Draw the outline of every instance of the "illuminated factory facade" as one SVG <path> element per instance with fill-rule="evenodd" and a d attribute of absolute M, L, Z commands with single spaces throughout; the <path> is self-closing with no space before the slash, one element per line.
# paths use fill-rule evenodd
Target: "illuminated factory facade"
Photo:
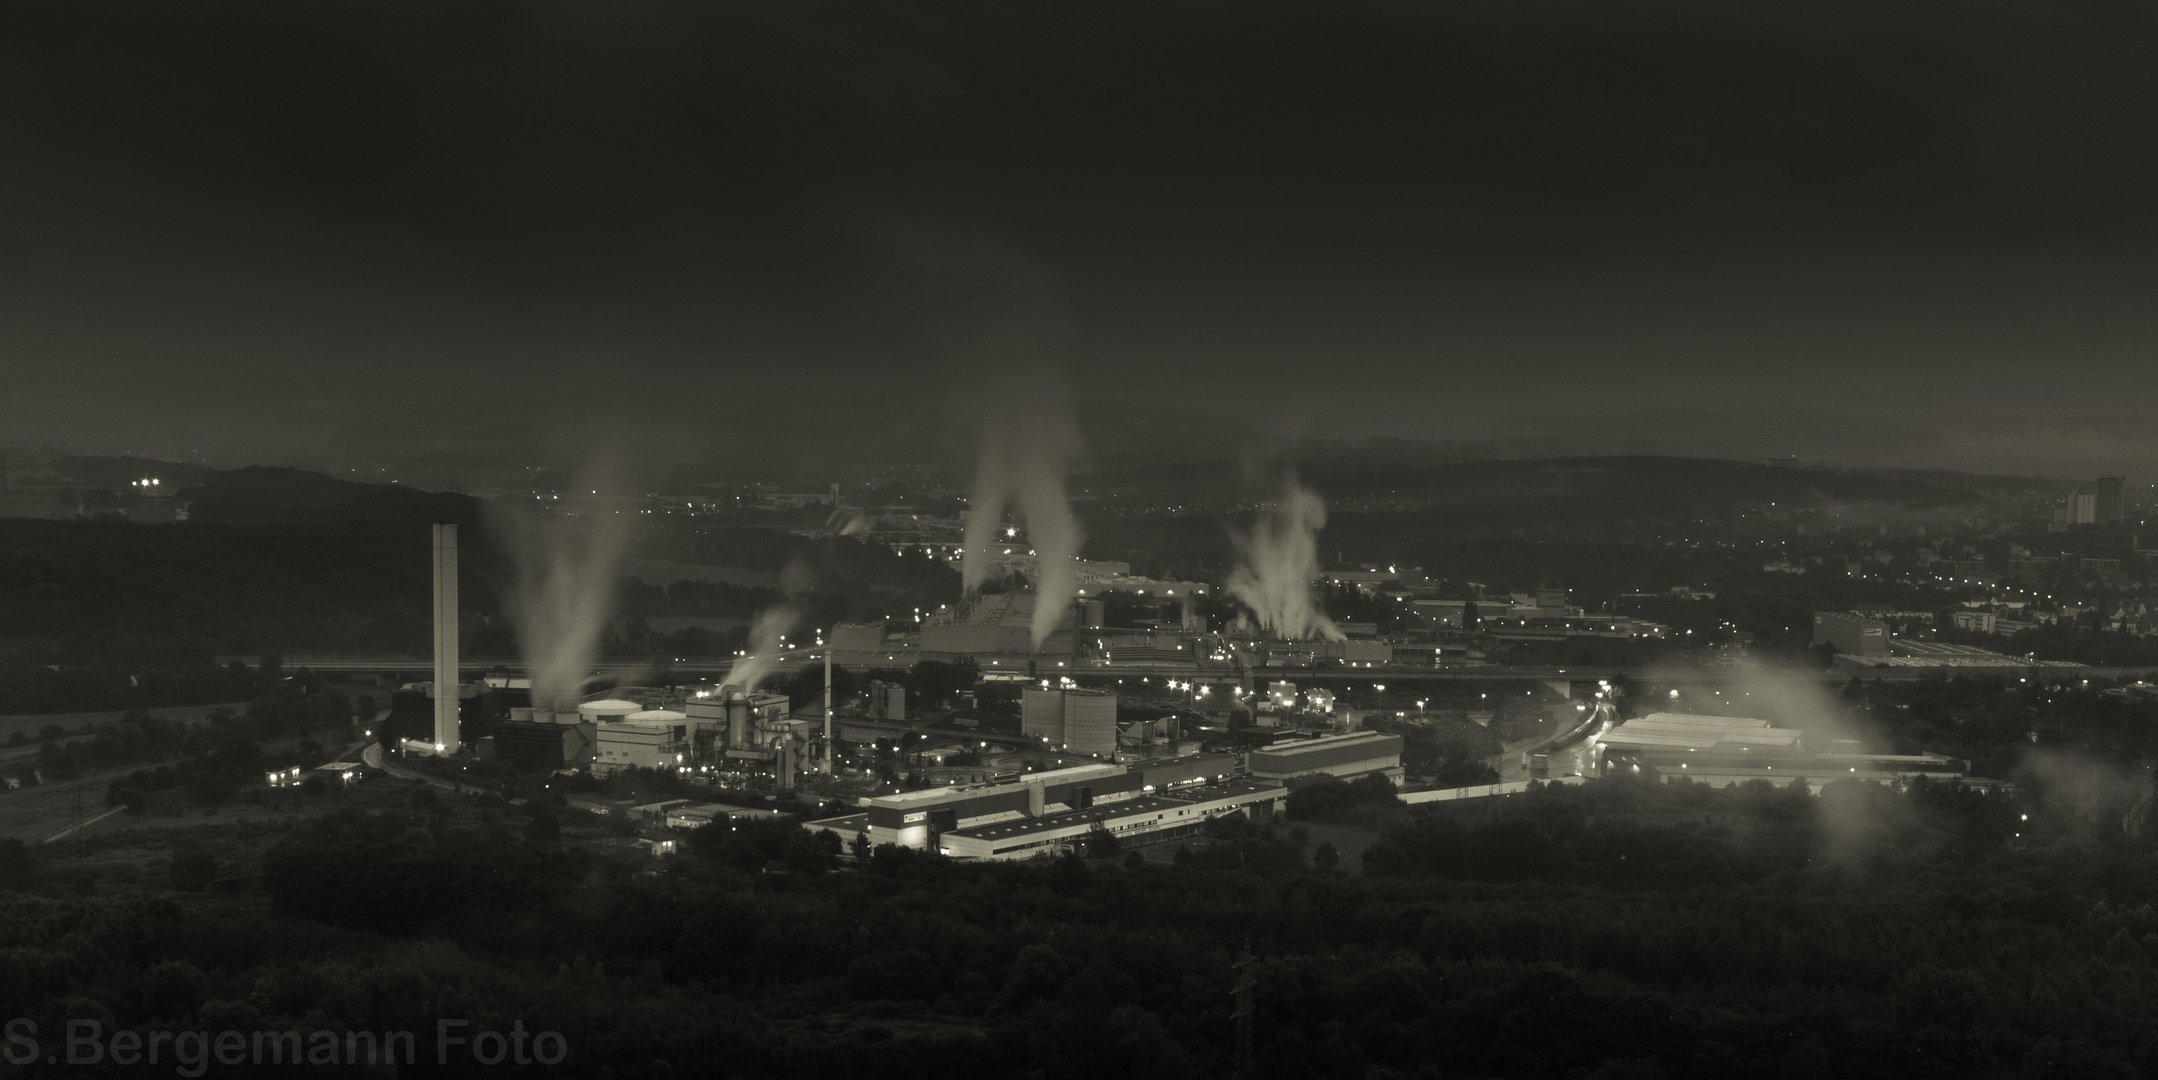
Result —
<path fill-rule="evenodd" d="M 1375 774 L 1384 776 L 1398 787 L 1405 776 L 1400 763 L 1404 742 L 1403 736 L 1372 731 L 1360 731 L 1305 740 L 1280 743 L 1251 751 L 1247 758 L 1249 774 L 1256 779 L 1277 782 L 1293 787 L 1301 783 L 1325 778 L 1349 780 Z"/>
<path fill-rule="evenodd" d="M 1082 689 L 1070 686 L 1056 687 L 1045 686 L 1028 686 L 1022 693 L 1022 734 L 1073 753 L 1107 755 L 1116 751 L 1118 735 L 1117 718 L 1118 696 L 1114 691 Z"/>
<path fill-rule="evenodd" d="M 1001 860 L 1022 859 L 1093 841 L 1104 835 L 1147 843 L 1196 832 L 1213 818 L 1241 812 L 1262 821 L 1284 807 L 1288 789 L 1277 783 L 1238 776 L 1236 759 L 1220 755 L 1197 755 L 1130 765 L 1089 765 L 1032 774 L 999 783 L 901 792 L 870 799 L 860 824 L 873 844 L 936 850 L 952 857 Z M 815 823 L 812 827 L 845 828 L 831 823 Z"/>
<path fill-rule="evenodd" d="M 1760 779 L 1781 785 L 1802 777 L 1815 785 L 1843 778 L 1895 783 L 1922 776 L 1940 779 L 1969 776 L 1968 762 L 1938 754 L 1901 755 L 1864 753 L 1854 744 L 1837 742 L 1825 753 L 1807 752 L 1799 730 L 1773 727 L 1767 719 L 1671 713 L 1654 713 L 1623 723 L 1593 738 L 1595 758 L 1600 775 L 1627 774 L 1668 782 L 1683 779 L 1719 787 Z"/>

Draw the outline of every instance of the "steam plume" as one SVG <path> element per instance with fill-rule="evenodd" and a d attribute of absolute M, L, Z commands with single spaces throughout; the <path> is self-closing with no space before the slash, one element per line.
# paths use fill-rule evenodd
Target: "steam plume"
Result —
<path fill-rule="evenodd" d="M 938 313 L 933 329 L 937 349 L 962 363 L 963 397 L 972 411 L 985 417 L 963 553 L 962 580 L 967 596 L 977 594 L 996 569 L 991 552 L 1006 509 L 1016 503 L 1037 558 L 1032 644 L 1038 651 L 1066 613 L 1077 590 L 1077 559 L 1084 536 L 1066 497 L 1065 470 L 1081 448 L 1070 389 L 1057 358 L 1065 320 L 1061 287 L 1045 269 L 988 237 L 896 221 L 889 235 L 914 265 L 909 279 L 925 287 L 921 310 Z"/>
<path fill-rule="evenodd" d="M 1240 561 L 1227 580 L 1227 591 L 1251 610 L 1260 627 L 1286 639 L 1345 639 L 1313 597 L 1312 582 L 1320 570 L 1316 534 L 1327 522 L 1324 499 L 1298 481 L 1293 472 L 1285 477 L 1278 499 L 1260 515 L 1249 533 L 1229 530 Z"/>
<path fill-rule="evenodd" d="M 598 656 L 600 640 L 611 618 L 629 546 L 631 517 L 604 503 L 603 486 L 589 471 L 579 478 L 577 491 L 593 493 L 567 500 L 558 515 L 525 517 L 518 529 L 507 530 L 518 565 L 518 579 L 509 606 L 532 678 L 532 699 L 535 707 L 548 711 L 573 708 Z"/>
<path fill-rule="evenodd" d="M 1036 600 L 1031 628 L 1032 646 L 1038 652 L 1077 594 L 1077 561 L 1085 534 L 1070 507 L 1065 482 L 1066 468 L 1081 446 L 1076 423 L 1060 395 L 1042 394 L 1012 403 L 996 412 L 983 433 L 966 532 L 962 576 L 967 594 L 977 593 L 994 566 L 993 553 L 1007 506 L 1016 503 L 1037 562 L 1034 586 Z"/>
<path fill-rule="evenodd" d="M 773 671 L 783 646 L 779 639 L 799 622 L 802 611 L 793 601 L 789 600 L 772 605 L 760 612 L 752 622 L 747 655 L 733 664 L 722 683 L 738 687 L 745 693 L 755 690 Z"/>
<path fill-rule="evenodd" d="M 813 583 L 814 571 L 798 557 L 782 571 L 778 581 L 787 598 L 760 611 L 752 621 L 746 655 L 731 667 L 721 684 L 736 686 L 745 693 L 755 690 L 773 671 L 785 646 L 781 639 L 801 622 L 805 611 L 806 596 Z"/>

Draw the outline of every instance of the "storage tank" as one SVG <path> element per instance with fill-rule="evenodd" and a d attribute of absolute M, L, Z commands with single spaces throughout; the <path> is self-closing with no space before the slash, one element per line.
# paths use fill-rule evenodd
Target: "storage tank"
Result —
<path fill-rule="evenodd" d="M 650 709 L 629 714 L 628 719 L 633 722 L 673 725 L 686 723 L 687 717 L 686 713 L 665 709 Z"/>
<path fill-rule="evenodd" d="M 602 699 L 583 703 L 577 706 L 578 713 L 583 720 L 595 722 L 618 722 L 634 714 L 645 710 L 639 703 L 618 699 Z"/>
<path fill-rule="evenodd" d="M 1109 754 L 1116 749 L 1116 726 L 1117 694 L 1107 691 L 1073 689 L 1065 692 L 1063 704 L 1063 744 L 1073 752 L 1092 754 Z"/>
<path fill-rule="evenodd" d="M 1029 686 L 1022 691 L 1022 733 L 1026 736 L 1044 738 L 1051 746 L 1065 742 L 1064 691 L 1043 687 Z"/>

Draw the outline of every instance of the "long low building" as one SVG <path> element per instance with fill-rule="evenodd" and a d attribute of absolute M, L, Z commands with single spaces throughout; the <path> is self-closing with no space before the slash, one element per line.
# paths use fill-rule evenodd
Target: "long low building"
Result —
<path fill-rule="evenodd" d="M 1773 727 L 1767 719 L 1670 713 L 1656 713 L 1624 722 L 1592 739 L 1598 771 L 1605 774 L 1623 770 L 1634 774 L 1727 773 L 1773 775 L 1776 764 L 1788 765 L 1803 755 L 1800 731 Z"/>
<path fill-rule="evenodd" d="M 1284 806 L 1288 790 L 1277 783 L 1242 779 L 1136 797 L 1065 812 L 982 824 L 938 836 L 939 851 L 953 857 L 1003 860 L 1028 858 L 1095 841 L 1097 837 L 1108 836 L 1124 841 L 1148 843 L 1194 834 L 1210 819 L 1241 812 L 1263 821 Z"/>
<path fill-rule="evenodd" d="M 928 849 L 935 837 L 992 824 L 1048 817 L 1230 780 L 1237 773 L 1235 759 L 1220 755 L 1191 755 L 1127 765 L 1108 764 L 1088 765 L 1024 775 L 994 783 L 930 788 L 872 797 L 865 808 L 870 843 Z"/>
<path fill-rule="evenodd" d="M 1305 740 L 1279 743 L 1251 751 L 1246 760 L 1251 777 L 1293 785 L 1323 777 L 1351 779 L 1375 773 L 1384 775 L 1398 787 L 1402 781 L 1401 755 L 1404 743 L 1402 736 L 1371 731 L 1360 731 Z"/>
<path fill-rule="evenodd" d="M 1969 763 L 1939 754 L 1899 755 L 1852 752 L 1808 753 L 1803 746 L 1800 731 L 1773 727 L 1769 721 L 1754 718 L 1658 713 L 1622 723 L 1593 739 L 1600 774 L 1626 773 L 1665 781 L 1682 778 L 1720 787 L 1761 778 L 1780 784 L 1803 777 L 1815 785 L 1842 778 L 1896 783 L 1923 776 L 1939 779 L 1968 777 Z"/>

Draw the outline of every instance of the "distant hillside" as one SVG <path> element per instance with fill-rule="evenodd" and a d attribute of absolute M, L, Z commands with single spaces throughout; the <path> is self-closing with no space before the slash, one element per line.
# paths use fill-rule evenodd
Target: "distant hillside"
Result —
<path fill-rule="evenodd" d="M 1348 460 L 1305 462 L 1299 473 L 1329 504 L 1329 521 L 1318 542 L 1330 561 L 1397 560 L 1439 566 L 1440 551 L 1457 542 L 1487 539 L 1568 542 L 1654 543 L 1730 533 L 1741 516 L 1816 521 L 1863 528 L 1888 520 L 1937 524 L 1961 518 L 1982 501 L 1979 493 L 1912 480 L 1706 459 L 1661 457 L 1588 457 L 1427 465 Z M 1086 555 L 1201 575 L 1223 573 L 1232 559 L 1225 525 L 1247 515 L 1229 512 L 1239 500 L 1255 496 L 1236 467 L 1217 463 L 1088 477 L 1094 483 L 1185 508 L 1176 513 L 1090 515 Z"/>
<path fill-rule="evenodd" d="M 1302 462 L 1298 474 L 1333 504 L 1384 502 L 1403 510 L 1418 506 L 1476 508 L 1484 512 L 1535 511 L 1538 506 L 1562 507 L 1575 512 L 1649 514 L 1717 512 L 1772 503 L 1803 506 L 1881 504 L 1918 511 L 1976 504 L 1978 494 L 1919 480 L 1701 458 L 1654 456 L 1616 456 L 1458 462 L 1431 464 L 1348 457 Z M 1196 503 L 1246 499 L 1259 494 L 1239 467 L 1222 462 L 1092 474 L 1085 479 L 1085 487 L 1161 499 L 1189 500 Z"/>
<path fill-rule="evenodd" d="M 211 471 L 202 465 L 129 457 L 100 457 L 66 456 L 53 463 L 54 482 L 86 488 L 123 489 L 140 479 L 157 479 L 168 493 L 200 482 Z"/>
<path fill-rule="evenodd" d="M 1699 458 L 1652 456 L 1615 456 L 1473 462 L 1408 468 L 1364 465 L 1356 462 L 1318 463 L 1305 471 L 1307 481 L 1340 499 L 1401 497 L 1435 504 L 1520 504 L 1555 501 L 1577 508 L 1669 512 L 1735 508 L 1769 503 L 1806 505 L 1889 504 L 1913 510 L 1977 503 L 1978 495 L 1915 480 Z"/>
<path fill-rule="evenodd" d="M 366 518 L 414 521 L 479 522 L 479 504 L 469 496 L 422 491 L 400 485 L 357 483 L 295 468 L 250 467 L 207 474 L 199 485 L 182 490 L 178 496 L 188 503 L 191 522 L 219 524 L 262 524 L 282 522 L 330 522 Z"/>
<path fill-rule="evenodd" d="M 375 519 L 240 526 L 198 523 L 143 525 L 114 521 L 0 520 L 0 638 L 11 645 L 9 659 L 40 663 L 169 664 L 200 660 L 214 653 L 303 652 L 425 653 L 432 646 L 430 534 L 424 521 Z M 460 600 L 469 618 L 499 612 L 499 585 L 511 571 L 490 534 L 475 529 L 461 544 Z"/>
<path fill-rule="evenodd" d="M 1933 456 L 1941 447 L 1944 437 L 1937 431 L 1904 428 L 1817 409 L 1790 407 L 1760 407 L 1731 409 L 1672 408 L 1589 415 L 1526 414 L 1496 424 L 1499 437 L 1562 441 L 1625 438 L 1674 446 L 1727 447 L 1740 460 L 1789 455 L 1841 464 L 1918 460 Z"/>

